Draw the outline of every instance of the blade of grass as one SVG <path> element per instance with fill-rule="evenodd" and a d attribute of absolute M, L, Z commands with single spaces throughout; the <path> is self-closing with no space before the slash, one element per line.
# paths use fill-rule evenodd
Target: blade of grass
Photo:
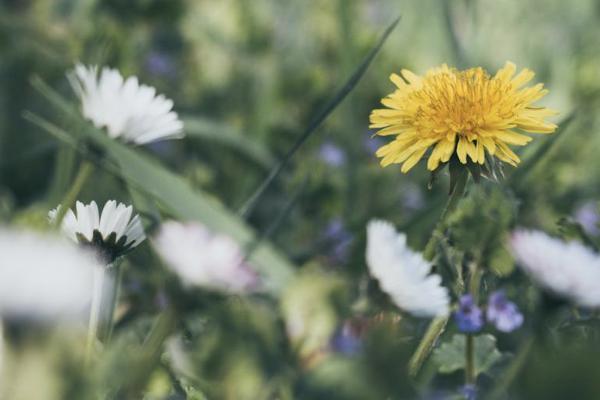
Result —
<path fill-rule="evenodd" d="M 264 241 L 269 239 L 287 219 L 299 200 L 307 185 L 308 179 L 305 177 L 302 182 L 289 199 L 287 203 L 282 210 L 276 217 L 267 227 L 264 231 L 260 233 L 253 243 L 248 246 L 246 250 L 246 256 L 248 259 L 261 244 Z"/>
<path fill-rule="evenodd" d="M 383 46 L 387 39 L 398 23 L 401 18 L 397 18 L 385 31 L 380 39 L 346 82 L 325 105 L 312 121 L 286 154 L 271 170 L 267 177 L 244 204 L 240 207 L 239 214 L 246 219 L 252 212 L 267 189 L 279 175 L 289 162 L 294 155 L 307 140 L 311 136 L 346 97 L 352 90 L 360 80 L 377 54 Z"/>

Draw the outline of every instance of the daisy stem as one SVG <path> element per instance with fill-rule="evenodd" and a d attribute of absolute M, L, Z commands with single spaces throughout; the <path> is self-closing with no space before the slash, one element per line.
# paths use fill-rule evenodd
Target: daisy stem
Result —
<path fill-rule="evenodd" d="M 114 284 L 110 303 L 107 316 L 108 324 L 106 331 L 106 337 L 105 342 L 108 343 L 111 339 L 114 328 L 114 314 L 116 307 L 117 301 L 119 297 L 122 279 L 123 275 L 123 271 L 121 265 L 117 265 L 114 267 L 115 273 Z"/>
<path fill-rule="evenodd" d="M 443 332 L 450 316 L 442 316 L 433 319 L 409 362 L 409 373 L 412 377 L 416 376 L 432 350 L 437 340 Z M 438 240 L 443 234 L 445 226 L 445 221 L 447 217 L 457 206 L 464 193 L 468 179 L 468 174 L 461 174 L 458 178 L 456 185 L 450 195 L 438 222 L 425 248 L 424 253 L 425 259 L 430 260 L 433 258 Z"/>
<path fill-rule="evenodd" d="M 94 169 L 94 165 L 85 159 L 81 164 L 78 172 L 69 190 L 64 197 L 59 208 L 55 221 L 55 226 L 60 227 L 67 212 L 75 202 L 83 186 L 91 175 Z"/>
<path fill-rule="evenodd" d="M 104 284 L 104 279 L 105 271 L 103 267 L 94 269 L 92 302 L 91 305 L 86 346 L 85 364 L 89 366 L 94 349 L 99 325 L 101 305 L 102 303 L 102 296 Z"/>

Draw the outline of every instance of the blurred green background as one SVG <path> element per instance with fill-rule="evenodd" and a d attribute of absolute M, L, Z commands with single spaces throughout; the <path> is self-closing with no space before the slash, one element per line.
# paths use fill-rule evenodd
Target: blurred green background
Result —
<path fill-rule="evenodd" d="M 140 149 L 234 211 L 241 206 L 300 135 L 314 115 L 343 84 L 389 24 L 399 15 L 402 19 L 358 85 L 299 152 L 269 190 L 247 222 L 262 233 L 294 202 L 292 209 L 271 233 L 271 241 L 298 269 L 299 275 L 279 299 L 231 300 L 209 298 L 204 306 L 189 315 L 188 339 L 192 368 L 200 378 L 193 389 L 174 384 L 176 373 L 167 367 L 156 367 L 146 386 L 148 399 L 180 395 L 213 398 L 417 398 L 417 391 L 434 396 L 426 383 L 411 385 L 403 369 L 425 322 L 413 320 L 401 324 L 385 299 L 369 284 L 364 258 L 364 226 L 370 218 L 386 218 L 408 233 L 411 246 L 423 248 L 447 197 L 447 179 L 441 179 L 428 191 L 429 175 L 422 164 L 405 176 L 396 167 L 380 168 L 373 151 L 383 142 L 368 130 L 368 114 L 392 88 L 387 76 L 405 67 L 419 74 L 444 62 L 459 67 L 482 66 L 492 73 L 508 60 L 533 70 L 551 92 L 541 103 L 561 112 L 555 123 L 574 113 L 573 122 L 555 137 L 542 136 L 521 152 L 523 159 L 536 158 L 520 176 L 494 188 L 484 184 L 469 213 L 491 203 L 510 209 L 510 214 L 456 215 L 465 231 L 482 222 L 502 225 L 494 240 L 514 225 L 534 226 L 558 233 L 560 218 L 576 220 L 590 236 L 596 236 L 600 193 L 600 0 L 420 0 L 284 0 L 1 0 L 0 5 L 0 222 L 43 226 L 47 209 L 55 207 L 70 185 L 79 156 L 22 117 L 26 109 L 59 123 L 45 100 L 29 83 L 37 75 L 68 98 L 74 98 L 64 74 L 77 62 L 114 66 L 127 76 L 134 75 L 172 99 L 185 124 L 186 139 L 153 144 Z M 164 276 L 145 245 L 128 260 L 123 295 L 126 316 L 115 358 L 159 310 Z M 109 198 L 131 203 L 130 191 L 124 181 L 99 168 L 79 199 L 103 202 Z M 362 345 L 360 356 L 349 350 L 321 361 L 321 348 L 345 326 Z M 522 398 L 564 398 L 524 380 Z M 522 276 L 511 276 L 511 292 L 525 296 Z M 450 377 L 437 378 L 441 392 L 458 387 Z M 525 332 L 499 341 L 512 351 Z M 302 320 L 297 337 L 289 333 L 289 320 Z M 115 372 L 80 379 L 99 383 Z M 70 387 L 76 394 L 81 383 L 73 372 Z M 112 361 L 106 369 L 125 368 L 125 360 Z M 561 376 L 561 371 L 548 368 L 543 377 Z M 588 395 L 598 388 L 591 377 Z M 507 263 L 490 256 L 492 266 Z M 536 149 L 548 147 L 540 157 Z"/>

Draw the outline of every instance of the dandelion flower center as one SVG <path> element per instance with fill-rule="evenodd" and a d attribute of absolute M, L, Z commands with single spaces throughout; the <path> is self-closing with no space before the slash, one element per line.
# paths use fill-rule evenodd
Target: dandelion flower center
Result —
<path fill-rule="evenodd" d="M 557 114 L 553 110 L 532 105 L 549 92 L 540 84 L 528 87 L 522 87 L 534 77 L 532 70 L 524 69 L 515 76 L 516 66 L 508 61 L 493 77 L 480 67 L 460 71 L 444 65 L 430 70 L 422 77 L 407 70 L 402 70 L 402 77 L 393 73 L 390 78 L 397 88 L 394 92 L 382 100 L 382 104 L 389 108 L 372 110 L 369 127 L 379 129 L 377 134 L 382 136 L 395 135 L 395 140 L 381 147 L 376 153 L 384 167 L 391 164 L 402 164 L 402 172 L 407 172 L 432 148 L 427 165 L 429 170 L 436 170 L 441 163 L 448 162 L 455 152 L 462 165 L 470 160 L 474 163 L 485 164 L 486 153 L 514 166 L 521 161 L 508 145 L 526 145 L 532 138 L 514 130 L 536 133 L 553 133 L 557 125 L 544 121 L 546 117 Z"/>

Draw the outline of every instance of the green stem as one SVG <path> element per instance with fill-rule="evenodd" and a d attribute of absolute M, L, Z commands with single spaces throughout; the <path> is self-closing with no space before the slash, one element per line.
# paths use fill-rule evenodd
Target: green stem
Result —
<path fill-rule="evenodd" d="M 63 199 L 60 206 L 54 223 L 56 227 L 60 227 L 67 212 L 74 204 L 85 183 L 91 175 L 94 169 L 94 165 L 88 161 L 83 161 L 79 168 L 77 175 L 71 187 Z"/>
<path fill-rule="evenodd" d="M 105 343 L 109 343 L 112 337 L 113 332 L 114 328 L 114 314 L 120 293 L 122 280 L 123 276 L 123 269 L 120 265 L 116 265 L 114 268 L 115 275 L 113 289 L 111 297 L 107 314 L 107 322 Z"/>
<path fill-rule="evenodd" d="M 450 316 L 442 316 L 434 319 L 428 327 L 426 332 L 409 362 L 409 372 L 412 377 L 416 376 L 432 350 L 435 343 L 443 332 Z M 435 253 L 435 249 L 439 238 L 443 237 L 447 217 L 456 207 L 463 196 L 468 180 L 468 174 L 465 173 L 460 175 L 435 228 L 428 242 L 425 247 L 424 254 L 425 259 L 432 260 Z"/>
<path fill-rule="evenodd" d="M 475 384 L 476 380 L 476 375 L 474 357 L 474 336 L 471 334 L 466 334 L 465 357 L 465 384 L 470 385 Z"/>
<path fill-rule="evenodd" d="M 177 326 L 178 317 L 175 309 L 167 309 L 159 315 L 149 333 L 145 339 L 140 354 L 136 368 L 133 368 L 133 375 L 129 377 L 126 385 L 123 389 L 129 394 L 128 398 L 139 398 L 140 391 L 145 385 L 151 373 L 160 359 L 165 340 L 173 333 Z"/>
<path fill-rule="evenodd" d="M 475 368 L 474 335 L 472 334 L 466 334 L 465 357 L 465 385 L 475 385 L 477 377 Z M 472 295 L 475 302 L 478 301 L 480 285 L 482 274 L 482 272 L 477 261 L 470 264 L 470 274 L 468 288 L 468 292 Z"/>
<path fill-rule="evenodd" d="M 98 331 L 102 301 L 102 296 L 104 285 L 105 268 L 101 267 L 94 270 L 92 301 L 91 306 L 86 345 L 85 364 L 88 365 L 91 361 L 95 346 Z"/>
<path fill-rule="evenodd" d="M 435 344 L 438 338 L 443 332 L 450 316 L 441 316 L 432 320 L 426 332 L 409 362 L 408 370 L 410 375 L 414 377 L 418 374 L 423 364 L 429 355 Z"/>
<path fill-rule="evenodd" d="M 446 224 L 446 218 L 451 212 L 455 210 L 461 198 L 463 197 L 468 180 L 468 173 L 463 173 L 458 178 L 456 184 L 449 197 L 445 207 L 431 236 L 425 247 L 423 254 L 426 260 L 431 260 L 435 254 L 435 248 L 439 239 L 443 237 Z"/>

